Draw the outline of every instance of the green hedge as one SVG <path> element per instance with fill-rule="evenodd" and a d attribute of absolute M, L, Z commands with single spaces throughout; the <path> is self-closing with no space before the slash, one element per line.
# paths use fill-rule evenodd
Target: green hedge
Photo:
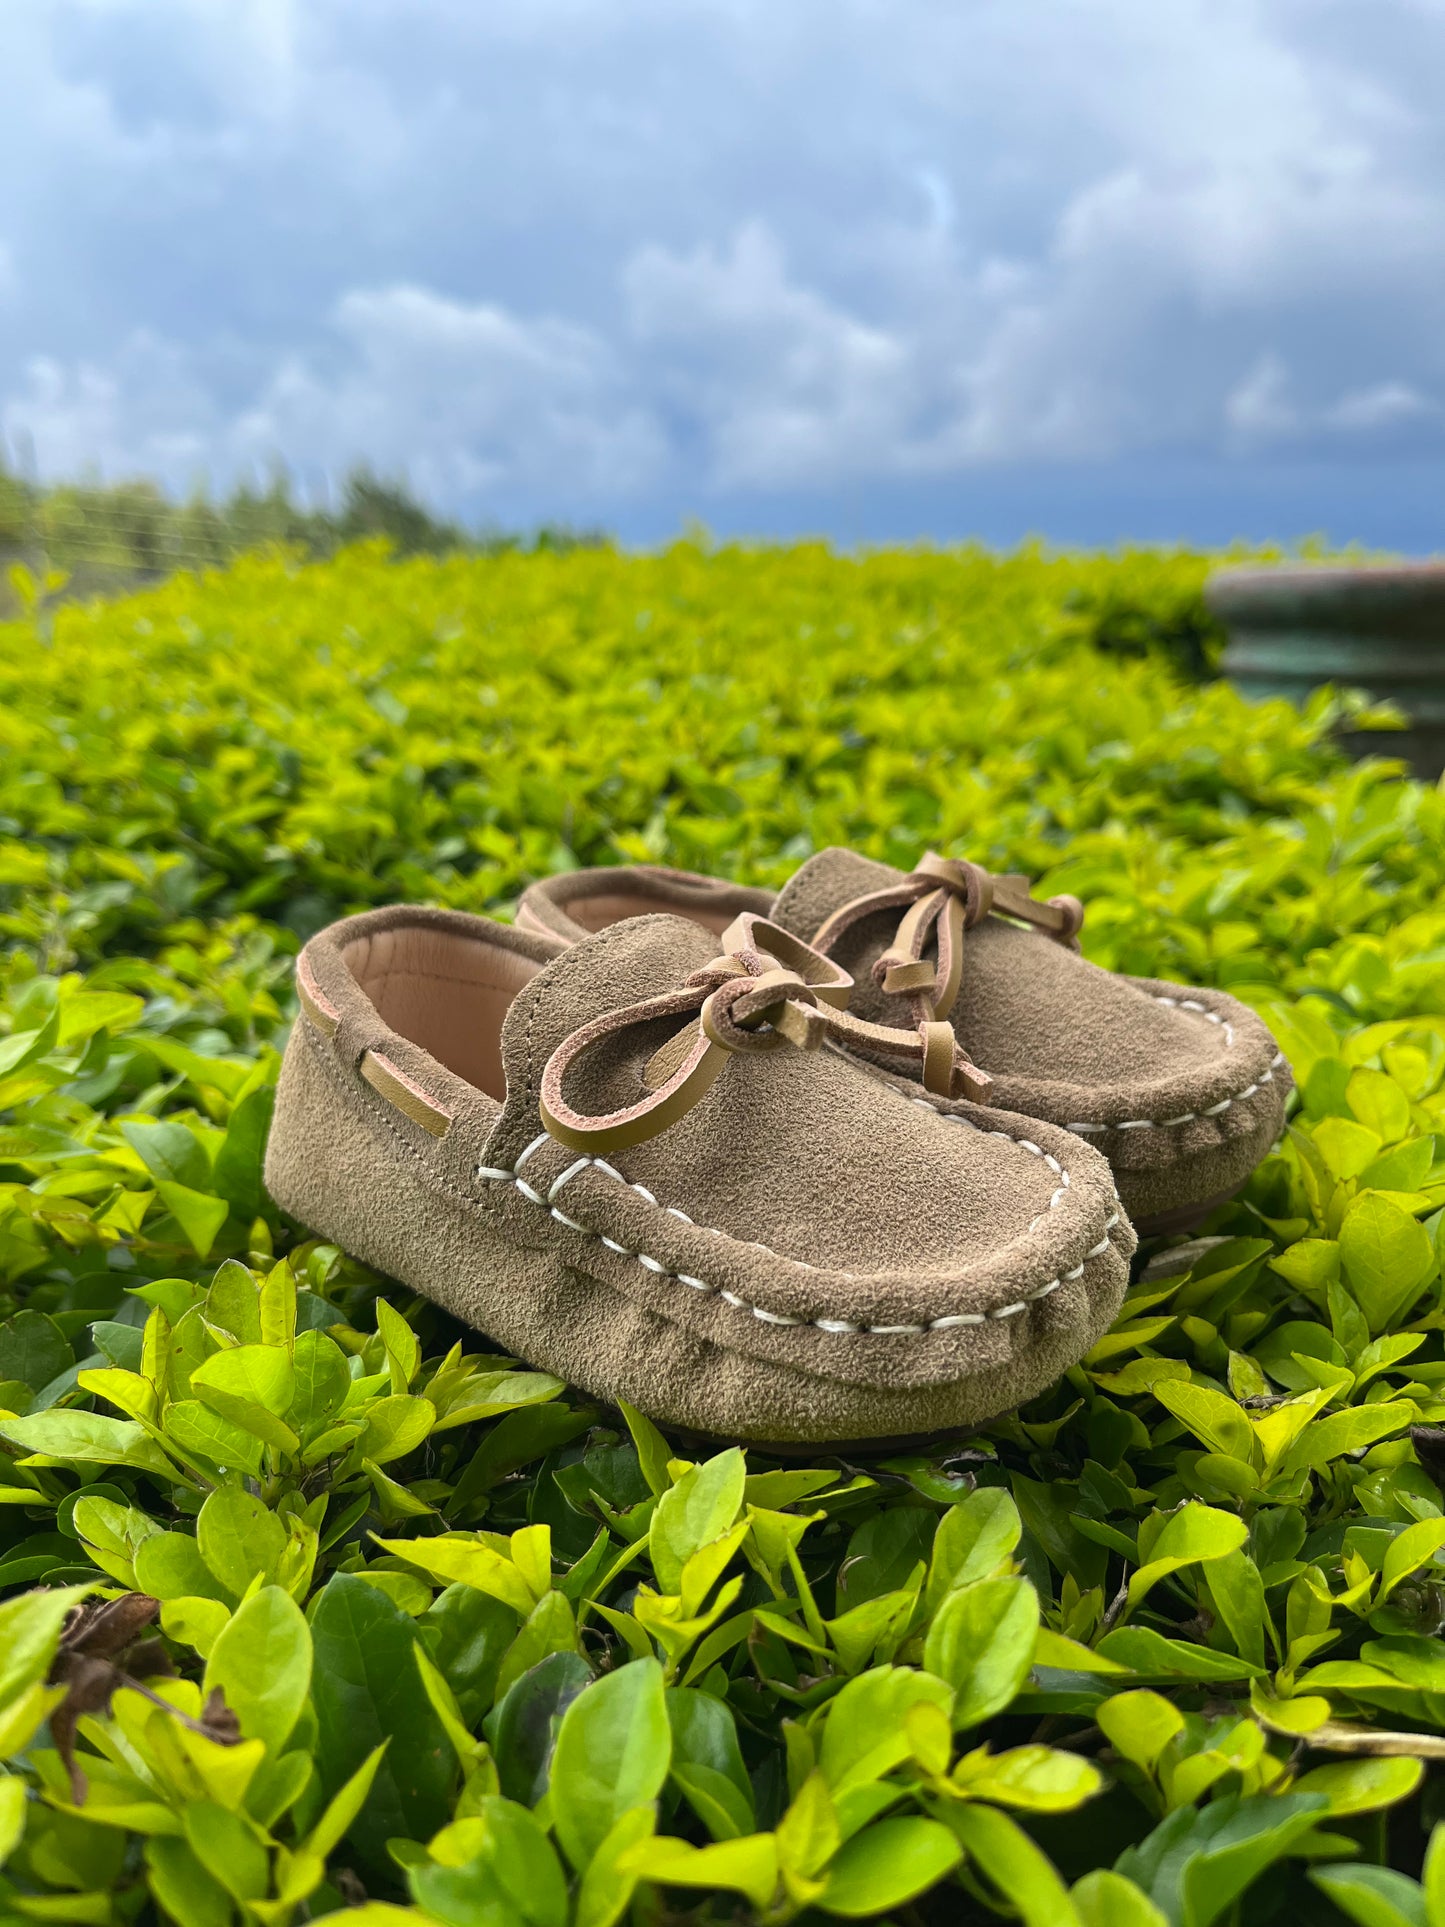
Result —
<path fill-rule="evenodd" d="M 0 1752 L 0 1920 L 278 1927 L 341 1907 L 456 1927 L 832 1917 L 1130 1927 L 1276 1919 L 1445 1922 L 1445 1850 L 1421 1862 L 1441 1805 L 1429 1762 L 1445 1751 L 1445 1434 L 1445 906 L 1445 797 L 1331 748 L 1334 698 L 1301 713 L 1181 680 L 1172 664 L 1209 649 L 1199 592 L 1209 558 L 680 547 L 650 558 L 595 551 L 397 561 L 362 547 L 312 567 L 276 555 L 105 607 L 64 607 L 0 628 Z M 1087 900 L 1086 949 L 1107 966 L 1231 987 L 1275 1022 L 1302 1089 L 1289 1137 L 1199 1245 L 1145 1252 L 1117 1328 L 1045 1399 L 940 1456 L 783 1468 L 731 1450 L 691 1464 L 637 1414 L 609 1415 L 280 1219 L 259 1172 L 297 940 L 341 911 L 398 898 L 502 910 L 531 876 L 574 863 L 654 859 L 770 883 L 832 841 L 905 862 L 928 845 L 967 853 Z"/>

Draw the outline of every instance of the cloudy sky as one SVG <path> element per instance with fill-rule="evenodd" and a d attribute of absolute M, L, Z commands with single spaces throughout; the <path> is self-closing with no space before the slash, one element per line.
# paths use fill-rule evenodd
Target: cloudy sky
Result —
<path fill-rule="evenodd" d="M 655 541 L 694 516 L 722 531 L 821 531 L 842 539 L 1042 533 L 1060 540 L 1331 534 L 1416 550 L 1445 546 L 1445 0 L 3 0 L 0 30 L 0 425 L 13 457 L 48 475 L 155 473 L 180 490 L 285 463 L 315 490 L 363 458 L 466 517 L 510 525 L 565 518 Z"/>

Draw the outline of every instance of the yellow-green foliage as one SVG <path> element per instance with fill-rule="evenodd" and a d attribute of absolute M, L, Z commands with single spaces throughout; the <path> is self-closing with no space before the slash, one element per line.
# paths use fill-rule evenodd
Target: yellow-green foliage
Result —
<path fill-rule="evenodd" d="M 1445 1434 L 1445 905 L 1445 799 L 1382 762 L 1347 766 L 1328 739 L 1344 700 L 1321 696 L 1306 717 L 1175 673 L 1213 646 L 1198 594 L 1209 559 L 681 547 L 651 558 L 596 551 L 399 562 L 361 548 L 315 568 L 277 558 L 0 628 L 0 1591 L 0 1914 L 117 1927 L 161 1910 L 182 1927 L 282 1927 L 371 1894 L 361 1927 L 609 1927 L 620 1918 L 1016 1918 L 1030 1927 L 1190 1927 L 1324 1917 L 1445 1927 L 1445 1845 L 1419 1866 L 1439 1800 L 1426 1763 L 1445 1752 Z M 638 1413 L 619 1421 L 282 1221 L 259 1172 L 297 938 L 341 911 L 401 897 L 502 909 L 532 875 L 571 863 L 653 859 L 771 883 L 830 841 L 906 863 L 930 845 L 1025 871 L 1087 900 L 1086 949 L 1106 965 L 1236 988 L 1276 1023 L 1302 1091 L 1287 1139 L 1196 1247 L 1145 1252 L 1118 1325 L 1053 1392 L 970 1443 L 867 1468 L 678 1457 Z M 64 1617 L 96 1592 L 160 1600 L 158 1648 L 141 1620 Z M 66 1687 L 90 1696 L 69 1775 Z"/>

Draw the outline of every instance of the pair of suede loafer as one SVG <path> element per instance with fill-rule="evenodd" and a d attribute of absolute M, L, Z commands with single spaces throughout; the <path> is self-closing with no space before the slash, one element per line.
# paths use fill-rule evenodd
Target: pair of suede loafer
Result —
<path fill-rule="evenodd" d="M 661 868 L 598 869 L 550 878 L 525 892 L 514 925 L 457 912 L 397 906 L 345 919 L 311 939 L 297 963 L 301 1015 L 286 1050 L 265 1173 L 273 1198 L 302 1224 L 446 1307 L 512 1352 L 605 1400 L 626 1399 L 677 1430 L 780 1447 L 878 1447 L 966 1430 L 1036 1395 L 1090 1348 L 1119 1308 L 1137 1235 L 1187 1228 L 1236 1189 L 1280 1133 L 1290 1073 L 1264 1023 L 1226 994 L 1105 973 L 1078 954 L 1078 902 L 1034 899 L 1025 880 L 931 854 L 907 874 L 843 849 L 811 858 L 779 895 Z"/>

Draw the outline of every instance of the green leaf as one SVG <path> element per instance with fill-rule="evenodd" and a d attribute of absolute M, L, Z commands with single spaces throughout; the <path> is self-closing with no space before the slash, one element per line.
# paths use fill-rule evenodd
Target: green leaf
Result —
<path fill-rule="evenodd" d="M 445 1584 L 459 1583 L 471 1586 L 502 1601 L 524 1619 L 531 1614 L 537 1599 L 529 1583 L 511 1560 L 477 1539 L 440 1538 L 423 1540 L 377 1540 L 382 1550 L 417 1566 Z"/>
<path fill-rule="evenodd" d="M 931 1509 L 912 1506 L 883 1511 L 864 1521 L 852 1535 L 838 1575 L 838 1610 L 851 1610 L 867 1600 L 903 1589 L 918 1565 L 929 1561 L 937 1519 Z"/>
<path fill-rule="evenodd" d="M 1271 1268 L 1291 1283 L 1306 1290 L 1321 1292 L 1339 1276 L 1341 1260 L 1338 1243 L 1333 1240 L 1303 1239 L 1271 1258 Z M 1255 1347 L 1255 1356 L 1262 1356 L 1263 1347 Z"/>
<path fill-rule="evenodd" d="M 1340 1234 L 1341 1253 L 1353 1294 L 1366 1318 L 1372 1336 L 1382 1333 L 1409 1308 L 1437 1267 L 1435 1253 L 1424 1227 L 1392 1200 L 1378 1193 L 1369 1193 L 1357 1200 L 1346 1216 Z"/>
<path fill-rule="evenodd" d="M 553 1403 L 520 1408 L 487 1430 L 456 1483 L 446 1509 L 449 1518 L 466 1518 L 469 1506 L 506 1475 L 588 1430 L 591 1420 L 590 1414 Z"/>
<path fill-rule="evenodd" d="M 203 1505 L 197 1520 L 197 1546 L 206 1566 L 232 1597 L 240 1599 L 257 1576 L 270 1583 L 278 1577 L 287 1542 L 286 1530 L 280 1519 L 259 1500 L 238 1487 L 224 1487 L 210 1494 Z"/>
<path fill-rule="evenodd" d="M 403 1457 L 417 1448 L 431 1432 L 436 1423 L 435 1409 L 426 1398 L 395 1395 L 370 1401 L 364 1409 L 365 1427 L 359 1443 L 362 1455 L 378 1464 L 386 1464 Z"/>
<path fill-rule="evenodd" d="M 1408 1401 L 1359 1406 L 1336 1412 L 1309 1424 L 1285 1456 L 1282 1469 L 1286 1474 L 1322 1466 L 1402 1430 L 1414 1420 L 1415 1409 Z"/>
<path fill-rule="evenodd" d="M 87 1584 L 25 1593 L 0 1603 L 0 1709 L 8 1706 L 31 1687 L 44 1680 L 54 1658 L 67 1614 L 92 1590 Z"/>
<path fill-rule="evenodd" d="M 1099 1869 L 1087 1874 L 1074 1885 L 1070 1893 L 1082 1927 L 1170 1927 L 1165 1915 L 1130 1880 L 1110 1870 Z"/>
<path fill-rule="evenodd" d="M 1117 1627 L 1098 1642 L 1096 1656 L 1119 1663 L 1139 1677 L 1156 1679 L 1241 1680 L 1255 1676 L 1259 1669 L 1243 1659 L 1189 1642 L 1168 1638 L 1152 1628 L 1137 1626 Z"/>
<path fill-rule="evenodd" d="M 517 1679 L 552 1653 L 576 1651 L 578 1644 L 576 1624 L 570 1602 L 559 1591 L 551 1590 L 543 1595 L 522 1625 L 503 1660 L 497 1677 L 497 1691 L 503 1695 Z"/>
<path fill-rule="evenodd" d="M 0 1868 L 4 1865 L 24 1835 L 27 1805 L 27 1787 L 25 1781 L 17 1776 L 7 1775 L 0 1778 Z"/>
<path fill-rule="evenodd" d="M 168 1181 L 161 1181 L 156 1184 L 157 1194 L 176 1220 L 199 1258 L 207 1257 L 230 1211 L 226 1200 Z"/>
<path fill-rule="evenodd" d="M 1401 1582 L 1422 1567 L 1435 1562 L 1440 1551 L 1445 1548 L 1445 1518 L 1433 1518 L 1416 1522 L 1395 1536 L 1386 1549 L 1380 1575 L 1380 1583 L 1375 1602 L 1377 1606 L 1384 1602 Z"/>
<path fill-rule="evenodd" d="M 147 1538 L 160 1535 L 161 1529 L 139 1509 L 121 1505 L 99 1494 L 90 1493 L 77 1499 L 71 1509 L 71 1523 L 92 1557 L 101 1568 L 127 1588 L 136 1586 L 134 1560 L 140 1546 Z"/>
<path fill-rule="evenodd" d="M 41 1058 L 55 1048 L 59 1034 L 58 1016 L 53 1012 L 38 1029 L 16 1031 L 0 1040 L 0 1076 L 8 1076 Z"/>
<path fill-rule="evenodd" d="M 1319 1383 L 1300 1360 L 1321 1359 L 1341 1368 L 1348 1364 L 1345 1349 L 1326 1327 L 1315 1322 L 1292 1320 L 1284 1323 L 1268 1334 L 1254 1349 L 1254 1356 L 1269 1376 L 1292 1392 L 1309 1392 Z"/>
<path fill-rule="evenodd" d="M 1210 1927 L 1269 1865 L 1289 1853 L 1327 1808 L 1323 1796 L 1292 1793 L 1272 1796 L 1223 1796 L 1201 1810 L 1185 1806 L 1168 1815 L 1139 1846 L 1126 1848 L 1115 1868 L 1139 1886 L 1177 1927 Z"/>
<path fill-rule="evenodd" d="M 553 1653 L 514 1682 L 488 1719 L 486 1729 L 494 1749 L 502 1793 L 514 1800 L 534 1806 L 545 1794 L 556 1735 L 565 1712 L 591 1681 L 591 1672 L 585 1660 L 577 1652 Z"/>
<path fill-rule="evenodd" d="M 1380 1810 L 1412 1795 L 1424 1776 L 1424 1762 L 1414 1758 L 1366 1758 L 1332 1762 L 1304 1774 L 1296 1783 L 1295 1791 L 1306 1794 L 1322 1794 L 1328 1801 L 1330 1814 L 1337 1817 Z"/>
<path fill-rule="evenodd" d="M 846 1841 L 830 1864 L 826 1886 L 817 1903 L 825 1912 L 848 1918 L 863 1918 L 907 1903 L 947 1876 L 963 1857 L 963 1847 L 947 1827 L 931 1819 L 912 1817 L 880 1821 Z"/>
<path fill-rule="evenodd" d="M 1360 1188 L 1409 1193 L 1417 1193 L 1427 1184 L 1433 1162 L 1434 1146 L 1430 1138 L 1420 1138 L 1401 1144 L 1377 1159 L 1360 1174 Z"/>
<path fill-rule="evenodd" d="M 1368 1068 L 1358 1068 L 1351 1074 L 1346 1090 L 1346 1100 L 1355 1117 L 1385 1143 L 1392 1143 L 1405 1136 L 1410 1127 L 1410 1107 L 1406 1094 L 1392 1078 L 1382 1072 Z"/>
<path fill-rule="evenodd" d="M 1377 1132 L 1353 1120 L 1337 1117 L 1329 1117 L 1322 1121 L 1313 1131 L 1313 1142 L 1333 1176 L 1343 1182 L 1356 1177 L 1380 1154 L 1383 1141 Z"/>
<path fill-rule="evenodd" d="M 965 1788 L 971 1797 L 1022 1810 L 1043 1813 L 1068 1811 L 1097 1794 L 1103 1781 L 1099 1770 L 1090 1762 L 1068 1752 L 1034 1744 L 1012 1748 L 996 1756 L 969 1756 L 954 1773 L 955 1783 Z"/>
<path fill-rule="evenodd" d="M 283 1259 L 270 1268 L 257 1295 L 263 1345 L 282 1347 L 294 1357 L 299 1295 L 293 1271 L 288 1260 Z"/>
<path fill-rule="evenodd" d="M 488 1795 L 476 1804 L 481 1837 L 477 1852 L 460 1866 L 419 1863 L 408 1870 L 412 1895 L 426 1913 L 452 1927 L 566 1927 L 569 1912 L 564 1872 L 544 1828 L 528 1810 L 506 1799 Z"/>
<path fill-rule="evenodd" d="M 160 1623 L 168 1638 L 192 1647 L 202 1658 L 207 1657 L 230 1619 L 229 1607 L 212 1598 L 185 1595 L 162 1603 Z"/>
<path fill-rule="evenodd" d="M 668 1688 L 665 1695 L 671 1738 L 671 1774 L 679 1787 L 716 1839 L 750 1834 L 756 1824 L 753 1790 L 740 1750 L 732 1708 L 710 1694 L 688 1688 Z"/>
<path fill-rule="evenodd" d="M 90 1327 L 90 1341 L 113 1367 L 138 1373 L 141 1369 L 143 1352 L 143 1335 L 140 1327 L 109 1320 L 97 1320 Z"/>
<path fill-rule="evenodd" d="M 518 1623 L 514 1612 L 497 1599 L 464 1585 L 451 1585 L 432 1602 L 418 1623 L 418 1630 L 434 1662 L 451 1689 L 469 1726 L 475 1728 L 499 1695 L 495 1689 L 502 1657 L 515 1638 Z"/>
<path fill-rule="evenodd" d="M 226 1888 L 205 1868 L 189 1844 L 182 1838 L 159 1836 L 145 1842 L 145 1859 L 151 1885 L 166 1913 L 181 1927 L 230 1927 L 233 1914 L 231 1897 Z"/>
<path fill-rule="evenodd" d="M 233 1426 L 285 1455 L 295 1454 L 301 1444 L 295 1432 L 264 1403 L 231 1390 L 227 1384 L 244 1383 L 249 1377 L 275 1378 L 274 1372 L 252 1373 L 245 1364 L 233 1369 L 221 1362 L 241 1357 L 239 1350 L 217 1353 L 192 1375 L 192 1382 L 207 1407 Z M 271 1356 L 289 1371 L 289 1359 L 278 1349 L 255 1347 L 243 1349 Z M 200 1372 L 214 1365 L 221 1365 L 213 1378 L 201 1379 Z"/>
<path fill-rule="evenodd" d="M 1445 1645 L 1437 1638 L 1402 1635 L 1366 1641 L 1361 1648 L 1361 1659 L 1368 1664 L 1382 1669 L 1404 1683 L 1423 1692 L 1445 1693 Z"/>
<path fill-rule="evenodd" d="M 144 1122 L 126 1121 L 120 1125 L 121 1133 L 155 1179 L 198 1193 L 208 1193 L 211 1183 L 211 1165 L 204 1146 L 196 1136 L 182 1124 L 174 1121 Z"/>
<path fill-rule="evenodd" d="M 619 1406 L 635 1445 L 642 1474 L 650 1492 L 659 1497 L 670 1489 L 672 1481 L 669 1469 L 672 1455 L 663 1436 L 646 1416 L 625 1401 L 619 1401 Z"/>
<path fill-rule="evenodd" d="M 448 1402 L 444 1414 L 438 1417 L 435 1428 L 438 1432 L 555 1399 L 565 1388 L 563 1381 L 547 1373 L 508 1370 L 480 1374 L 465 1387 L 454 1402 Z"/>
<path fill-rule="evenodd" d="M 586 1688 L 566 1710 L 558 1732 L 551 1768 L 552 1812 L 559 1840 L 573 1868 L 583 1872 L 607 1833 L 624 1812 L 657 1798 L 668 1774 L 671 1746 L 661 1667 L 653 1659 L 630 1662 Z"/>
<path fill-rule="evenodd" d="M 163 1601 L 196 1597 L 212 1599 L 231 1606 L 246 1587 L 225 1585 L 204 1559 L 196 1539 L 189 1534 L 176 1531 L 157 1531 L 137 1547 L 134 1557 L 136 1586 L 141 1590 Z M 242 1567 L 238 1564 L 228 1566 L 233 1578 L 240 1579 Z"/>
<path fill-rule="evenodd" d="M 612 1927 L 631 1902 L 639 1876 L 631 1867 L 631 1860 L 638 1847 L 654 1835 L 657 1809 L 650 1802 L 621 1814 L 597 1848 L 580 1882 L 573 1927 Z"/>
<path fill-rule="evenodd" d="M 1009 1494 L 997 1488 L 981 1488 L 947 1509 L 940 1520 L 933 1541 L 924 1604 L 930 1616 L 946 1592 L 992 1575 L 1017 1547 L 1023 1530 L 1018 1510 Z"/>
<path fill-rule="evenodd" d="M 0 1325 L 0 1381 L 14 1380 L 26 1384 L 35 1392 L 40 1392 L 76 1362 L 71 1346 L 53 1319 L 35 1310 L 23 1310 Z"/>
<path fill-rule="evenodd" d="M 1241 1548 L 1210 1563 L 1206 1581 L 1216 1615 L 1223 1625 L 1240 1656 L 1252 1665 L 1262 1669 L 1266 1662 L 1266 1629 L 1267 1617 L 1264 1585 L 1257 1566 L 1247 1550 Z"/>
<path fill-rule="evenodd" d="M 382 1870 L 387 1864 L 384 1842 L 391 1836 L 428 1840 L 445 1819 L 454 1757 L 440 1721 L 422 1687 L 412 1655 L 416 1636 L 412 1620 L 381 1592 L 348 1573 L 334 1574 L 321 1594 L 311 1619 L 314 1660 L 312 1698 L 317 1722 L 316 1763 L 327 1797 L 334 1797 L 382 1742 L 390 1742 L 364 1806 L 346 1834 L 362 1863 Z"/>
<path fill-rule="evenodd" d="M 216 1273 L 206 1298 L 204 1311 L 207 1322 L 228 1333 L 243 1345 L 259 1345 L 262 1339 L 258 1284 L 252 1273 L 238 1262 L 231 1260 L 221 1266 Z"/>
<path fill-rule="evenodd" d="M 278 1759 L 306 1704 L 312 1669 L 312 1633 L 294 1600 L 278 1586 L 266 1586 L 245 1601 L 222 1633 L 208 1657 L 203 1689 L 221 1688 L 228 1706 L 237 1715 L 244 1738 L 261 1738 L 271 1756 Z"/>
<path fill-rule="evenodd" d="M 323 1860 L 327 1859 L 340 1843 L 365 1805 L 386 1751 L 387 1743 L 382 1741 L 367 1757 L 327 1804 L 320 1818 L 302 1843 L 304 1851 Z"/>
<path fill-rule="evenodd" d="M 0 1436 L 40 1457 L 62 1461 L 122 1466 L 155 1474 L 162 1479 L 175 1480 L 182 1476 L 138 1424 L 73 1409 L 55 1409 L 21 1419 L 0 1419 Z"/>
<path fill-rule="evenodd" d="M 167 1439 L 173 1441 L 179 1453 L 199 1457 L 225 1472 L 240 1470 L 254 1477 L 260 1474 L 265 1444 L 263 1439 L 195 1399 L 177 1400 L 166 1409 L 163 1429 Z"/>
<path fill-rule="evenodd" d="M 956 1729 L 978 1724 L 1003 1710 L 1021 1688 L 1031 1666 L 1039 1627 L 1039 1605 L 1033 1587 L 1020 1577 L 977 1581 L 948 1593 L 925 1636 L 923 1666 L 956 1690 L 953 1718 Z"/>
<path fill-rule="evenodd" d="M 664 1836 L 643 1842 L 628 1854 L 629 1868 L 639 1876 L 659 1883 L 692 1888 L 720 1889 L 744 1895 L 759 1913 L 768 1906 L 777 1888 L 779 1876 L 779 1854 L 774 1834 L 755 1834 L 740 1839 L 711 1843 L 700 1848 L 680 1839 Z"/>
<path fill-rule="evenodd" d="M 283 1415 L 305 1443 L 317 1435 L 340 1407 L 350 1388 L 351 1381 L 345 1355 L 334 1341 L 323 1332 L 313 1330 L 302 1333 L 296 1338 L 293 1355 L 294 1387 L 292 1400 Z"/>
<path fill-rule="evenodd" d="M 275 1098 L 274 1086 L 260 1085 L 246 1094 L 232 1110 L 224 1139 L 216 1155 L 211 1186 L 246 1224 L 254 1220 L 262 1211 L 264 1196 L 262 1164 Z"/>
<path fill-rule="evenodd" d="M 1145 1561 L 1129 1580 L 1127 1602 L 1131 1611 L 1138 1606 L 1161 1577 L 1191 1564 L 1219 1560 L 1242 1547 L 1247 1538 L 1247 1528 L 1237 1515 L 1190 1502 L 1165 1519 L 1160 1530 L 1151 1538 L 1145 1555 L 1145 1532 L 1141 1527 L 1140 1549 Z M 1175 1388 L 1160 1386 L 1156 1394 Z"/>
<path fill-rule="evenodd" d="M 1345 1917 L 1363 1927 L 1435 1927 L 1428 1917 L 1424 1893 L 1418 1883 L 1402 1873 L 1387 1867 L 1342 1865 L 1311 1868 L 1309 1878 L 1325 1893 Z"/>
<path fill-rule="evenodd" d="M 1172 1703 L 1153 1691 L 1143 1689 L 1116 1695 L 1101 1704 L 1096 1715 L 1099 1726 L 1116 1752 L 1151 1775 L 1166 1747 L 1185 1727 L 1184 1717 Z"/>
<path fill-rule="evenodd" d="M 1256 1457 L 1253 1432 L 1247 1417 L 1235 1401 L 1205 1386 L 1174 1380 L 1164 1380 L 1154 1388 L 1154 1395 L 1165 1408 L 1179 1418 L 1210 1451 L 1251 1463 Z"/>
<path fill-rule="evenodd" d="M 750 1795 L 742 1794 L 729 1777 L 705 1765 L 673 1762 L 671 1780 L 713 1840 L 728 1840 L 746 1835 L 757 1824 Z"/>
<path fill-rule="evenodd" d="M 835 1802 L 821 1772 L 814 1770 L 807 1773 L 775 1831 L 777 1861 L 786 1873 L 807 1879 L 821 1874 L 841 1844 L 842 1836 Z"/>
<path fill-rule="evenodd" d="M 971 1859 L 1019 1915 L 1026 1927 L 1079 1927 L 1079 1916 L 1068 1892 L 1053 1865 L 1023 1830 L 1003 1813 L 984 1805 L 967 1805 L 949 1813 L 949 1822 Z"/>
<path fill-rule="evenodd" d="M 278 1419 L 289 1411 L 296 1391 L 294 1362 L 282 1347 L 259 1344 L 248 1344 L 215 1353 L 191 1372 L 192 1391 L 215 1409 L 240 1424 L 239 1410 L 258 1406 Z"/>
<path fill-rule="evenodd" d="M 182 1816 L 187 1842 L 204 1869 L 242 1904 L 262 1899 L 269 1887 L 267 1851 L 255 1833 L 239 1815 L 209 1801 L 191 1801 L 186 1803 Z"/>
<path fill-rule="evenodd" d="M 860 1784 L 883 1778 L 910 1755 L 912 1746 L 905 1724 L 907 1712 L 922 1701 L 939 1707 L 946 1713 L 952 1710 L 955 1693 L 944 1679 L 906 1667 L 881 1666 L 848 1682 L 829 1706 L 818 1763 L 836 1801 Z M 1016 1582 L 974 1582 L 1010 1585 Z"/>
<path fill-rule="evenodd" d="M 662 1495 L 653 1514 L 649 1535 L 649 1551 L 660 1589 L 669 1595 L 680 1592 L 683 1565 L 702 1547 L 722 1537 L 733 1525 L 742 1506 L 746 1464 L 743 1453 L 735 1447 L 702 1464 L 696 1465 Z"/>
<path fill-rule="evenodd" d="M 405 1394 L 419 1368 L 421 1360 L 420 1346 L 415 1334 L 402 1316 L 382 1297 L 376 1300 L 377 1330 L 383 1341 L 390 1371 L 393 1394 Z"/>

